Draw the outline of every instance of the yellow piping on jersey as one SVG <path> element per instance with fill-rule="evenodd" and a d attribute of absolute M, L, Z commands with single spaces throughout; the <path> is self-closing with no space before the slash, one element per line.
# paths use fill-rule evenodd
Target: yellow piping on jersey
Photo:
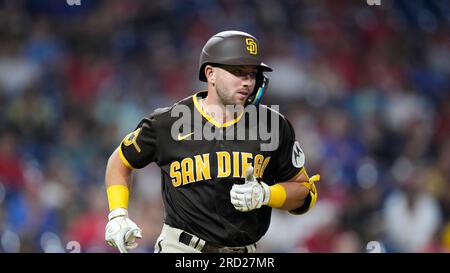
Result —
<path fill-rule="evenodd" d="M 119 149 L 119 154 L 122 161 L 124 165 L 128 168 L 132 170 L 134 169 L 125 157 L 122 151 L 121 145 L 118 149 Z"/>
<path fill-rule="evenodd" d="M 236 123 L 240 120 L 244 113 L 244 111 L 241 113 L 240 113 L 238 117 L 234 119 L 222 124 L 222 123 L 217 122 L 214 118 L 210 116 L 205 112 L 203 110 L 200 106 L 197 98 L 197 94 L 194 94 L 193 97 L 193 101 L 196 108 L 207 121 L 211 123 L 217 127 L 222 128 L 232 125 Z"/>

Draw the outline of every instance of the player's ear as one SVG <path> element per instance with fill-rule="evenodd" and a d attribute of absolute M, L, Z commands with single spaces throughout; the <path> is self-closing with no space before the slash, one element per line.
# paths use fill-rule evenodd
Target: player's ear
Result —
<path fill-rule="evenodd" d="M 215 71 L 214 67 L 210 65 L 206 65 L 205 68 L 204 72 L 207 79 L 207 80 L 213 84 L 215 84 L 216 71 Z"/>

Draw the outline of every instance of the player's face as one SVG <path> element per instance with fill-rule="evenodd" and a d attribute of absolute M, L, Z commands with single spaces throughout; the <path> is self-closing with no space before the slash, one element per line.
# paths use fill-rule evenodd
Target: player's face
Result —
<path fill-rule="evenodd" d="M 221 101 L 223 105 L 244 105 L 247 99 L 251 94 L 254 89 L 256 81 L 257 70 L 257 66 L 241 66 L 221 65 L 218 67 L 216 67 L 217 71 L 216 82 L 216 88 L 217 94 Z"/>

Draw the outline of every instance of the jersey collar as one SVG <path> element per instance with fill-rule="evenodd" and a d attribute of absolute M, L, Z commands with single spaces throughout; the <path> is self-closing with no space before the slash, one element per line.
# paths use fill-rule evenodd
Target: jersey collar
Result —
<path fill-rule="evenodd" d="M 203 110 L 200 106 L 197 96 L 202 97 L 208 93 L 205 91 L 201 91 L 193 95 L 193 100 L 195 107 L 204 118 L 209 122 L 219 128 L 222 128 L 230 126 L 236 124 L 242 117 L 244 113 L 244 111 L 240 113 L 238 117 L 225 123 L 221 123 L 217 121 L 212 117 L 205 112 Z"/>

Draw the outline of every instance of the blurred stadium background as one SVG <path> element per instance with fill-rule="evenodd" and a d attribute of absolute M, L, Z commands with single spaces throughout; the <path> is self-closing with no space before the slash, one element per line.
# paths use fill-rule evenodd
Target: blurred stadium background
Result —
<path fill-rule="evenodd" d="M 197 64 L 201 48 L 208 38 L 216 32 L 229 29 L 243 30 L 255 35 L 262 43 L 265 62 L 274 68 L 270 88 L 263 101 L 267 105 L 279 104 L 282 112 L 291 120 L 307 157 L 307 168 L 310 173 L 320 173 L 319 201 L 309 214 L 298 217 L 274 210 L 270 229 L 260 244 L 259 252 L 366 252 L 367 242 L 378 241 L 383 252 L 450 252 L 450 2 L 445 0 L 427 1 L 381 0 L 381 6 L 369 6 L 365 0 L 339 1 L 256 0 L 246 1 L 171 0 L 153 1 L 80 1 L 80 5 L 69 6 L 65 0 L 2 0 L 0 4 L 0 252 L 70 252 L 66 245 L 72 241 L 79 242 L 82 252 L 116 252 L 104 243 L 104 228 L 108 211 L 103 181 L 107 158 L 126 134 L 134 128 L 140 119 L 158 107 L 167 106 L 205 87 L 197 78 Z M 130 209 L 132 219 L 141 226 L 144 236 L 136 252 L 151 252 L 162 225 L 163 211 L 160 195 L 160 175 L 157 166 L 151 165 L 135 173 Z"/>

